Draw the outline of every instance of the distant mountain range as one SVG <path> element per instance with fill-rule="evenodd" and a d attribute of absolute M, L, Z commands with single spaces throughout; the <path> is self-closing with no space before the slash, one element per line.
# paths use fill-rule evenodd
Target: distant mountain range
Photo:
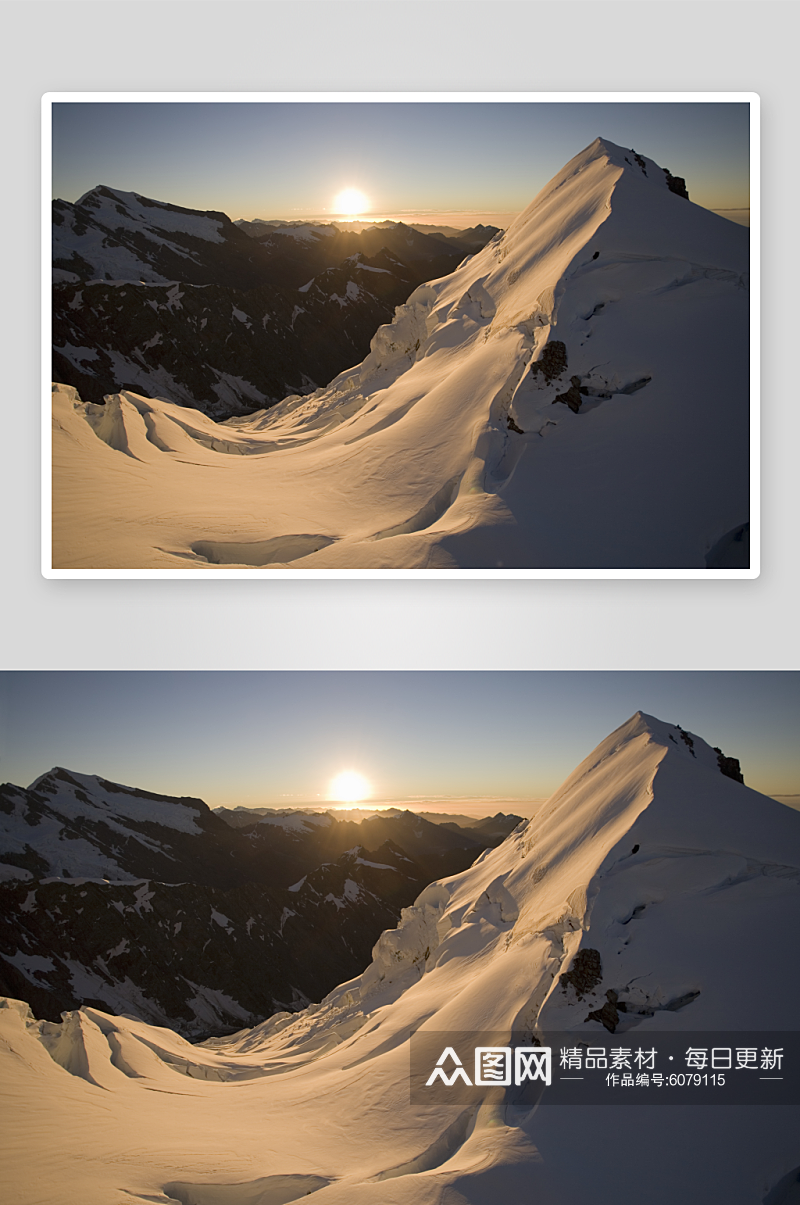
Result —
<path fill-rule="evenodd" d="M 72 204 L 58 199 L 53 204 L 53 379 L 75 386 L 85 400 L 100 403 L 105 395 L 127 387 L 201 410 L 219 420 L 268 406 L 290 393 L 311 391 L 366 355 L 373 335 L 421 281 L 450 272 L 466 255 L 478 250 L 498 232 L 495 227 L 475 227 L 456 236 L 423 233 L 401 223 L 383 223 L 357 233 L 341 231 L 333 224 L 233 222 L 224 214 L 183 208 L 100 185 Z"/>
<path fill-rule="evenodd" d="M 499 843 L 521 818 L 500 815 L 464 830 L 454 823 L 435 825 L 409 812 L 382 813 L 361 822 L 338 820 L 329 813 L 280 812 L 262 816 L 219 809 L 216 815 L 201 800 L 157 795 L 56 767 L 26 790 L 6 783 L 0 790 L 0 992 L 27 1000 L 40 1015 L 56 1021 L 62 1010 L 86 1004 L 133 1014 L 154 1024 L 169 1024 L 190 1037 L 229 1030 L 317 999 L 363 968 L 381 932 L 396 925 L 401 912 L 430 880 L 462 871 L 485 849 Z"/>

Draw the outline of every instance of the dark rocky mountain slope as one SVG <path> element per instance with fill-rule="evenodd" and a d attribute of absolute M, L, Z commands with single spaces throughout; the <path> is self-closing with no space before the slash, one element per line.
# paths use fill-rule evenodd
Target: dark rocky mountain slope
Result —
<path fill-rule="evenodd" d="M 234 828 L 199 799 L 161 795 L 56 768 L 25 789 L 7 783 L 0 788 L 0 993 L 28 1001 L 40 1017 L 56 1021 L 62 1011 L 86 1004 L 172 1026 L 190 1038 L 252 1024 L 278 1010 L 300 1008 L 361 971 L 382 930 L 396 926 L 400 913 L 431 880 L 466 869 L 492 840 L 431 823 L 406 811 L 361 821 L 340 821 L 330 814 L 280 813 Z"/>
<path fill-rule="evenodd" d="M 53 203 L 53 379 L 76 387 L 84 400 L 101 404 L 105 395 L 125 388 L 199 409 L 218 420 L 268 407 L 289 394 L 312 391 L 367 354 L 371 337 L 420 282 L 450 273 L 468 250 L 476 250 L 496 232 L 487 226 L 465 232 L 467 241 L 428 235 L 396 222 L 357 233 L 300 224 L 233 223 L 225 214 L 183 208 L 99 185 L 73 204 L 58 200 Z"/>

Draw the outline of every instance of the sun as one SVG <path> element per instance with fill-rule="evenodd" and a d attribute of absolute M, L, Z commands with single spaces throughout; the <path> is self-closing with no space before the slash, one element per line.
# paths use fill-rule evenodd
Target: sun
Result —
<path fill-rule="evenodd" d="M 343 771 L 332 780 L 329 791 L 329 800 L 333 802 L 344 802 L 353 803 L 365 800 L 371 795 L 371 785 L 365 777 L 354 771 Z"/>
<path fill-rule="evenodd" d="M 357 189 L 345 189 L 335 197 L 333 207 L 334 213 L 351 217 L 356 217 L 367 210 L 369 203 L 367 197 Z"/>

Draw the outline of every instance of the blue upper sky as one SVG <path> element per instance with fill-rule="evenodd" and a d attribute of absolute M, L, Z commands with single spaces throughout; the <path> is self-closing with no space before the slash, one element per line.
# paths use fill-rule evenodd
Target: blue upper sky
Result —
<path fill-rule="evenodd" d="M 539 799 L 547 797 L 597 744 L 638 709 L 682 726 L 740 759 L 747 784 L 770 795 L 800 793 L 800 672 L 302 672 L 93 672 L 0 673 L 0 778 L 25 786 L 55 764 L 165 794 L 196 795 L 210 804 L 284 806 L 326 800 L 331 779 L 341 771 L 356 770 L 371 782 L 375 798 L 405 801 L 420 807 L 416 797 Z"/>
<path fill-rule="evenodd" d="M 298 218 L 332 212 L 336 195 L 345 188 L 360 189 L 369 199 L 371 213 L 519 212 L 563 165 L 599 135 L 644 154 L 686 179 L 691 199 L 711 209 L 749 206 L 749 106 L 741 103 L 534 103 L 399 103 L 100 102 L 53 104 L 53 195 L 72 202 L 98 183 L 191 208 L 222 210 L 232 218 Z"/>

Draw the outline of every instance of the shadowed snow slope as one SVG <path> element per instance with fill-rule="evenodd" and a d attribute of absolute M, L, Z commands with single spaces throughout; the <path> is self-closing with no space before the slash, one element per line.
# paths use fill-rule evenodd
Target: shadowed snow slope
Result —
<path fill-rule="evenodd" d="M 207 568 L 210 564 L 307 568 L 704 568 L 710 550 L 749 519 L 748 231 L 671 192 L 663 168 L 599 138 L 565 167 L 510 226 L 450 275 L 419 287 L 374 336 L 368 358 L 310 396 L 290 396 L 268 411 L 222 424 L 166 401 L 123 392 L 99 406 L 82 402 L 73 389 L 55 386 L 54 567 L 59 568 Z"/>
<path fill-rule="evenodd" d="M 382 934 L 366 971 L 299 1015 L 280 1014 L 254 1029 L 194 1047 L 170 1031 L 85 1008 L 57 1024 L 35 1022 L 19 1003 L 0 1011 L 6 1122 L 2 1139 L 18 1205 L 58 1200 L 93 1205 L 176 1200 L 193 1205 L 266 1205 L 314 1195 L 321 1205 L 531 1205 L 573 1205 L 758 1203 L 796 1166 L 798 1109 L 787 1107 L 560 1108 L 543 1103 L 527 1115 L 497 1105 L 464 1111 L 409 1105 L 408 1038 L 411 1029 L 511 1032 L 555 1027 L 608 1037 L 586 1014 L 612 990 L 630 1006 L 622 1024 L 644 1040 L 653 1030 L 776 1030 L 796 1024 L 797 961 L 792 954 L 800 915 L 800 815 L 722 775 L 718 755 L 699 738 L 637 712 L 582 763 L 537 815 L 463 873 L 428 886 L 393 931 Z M 580 1002 L 565 977 L 581 950 L 593 950 L 600 981 Z"/>

